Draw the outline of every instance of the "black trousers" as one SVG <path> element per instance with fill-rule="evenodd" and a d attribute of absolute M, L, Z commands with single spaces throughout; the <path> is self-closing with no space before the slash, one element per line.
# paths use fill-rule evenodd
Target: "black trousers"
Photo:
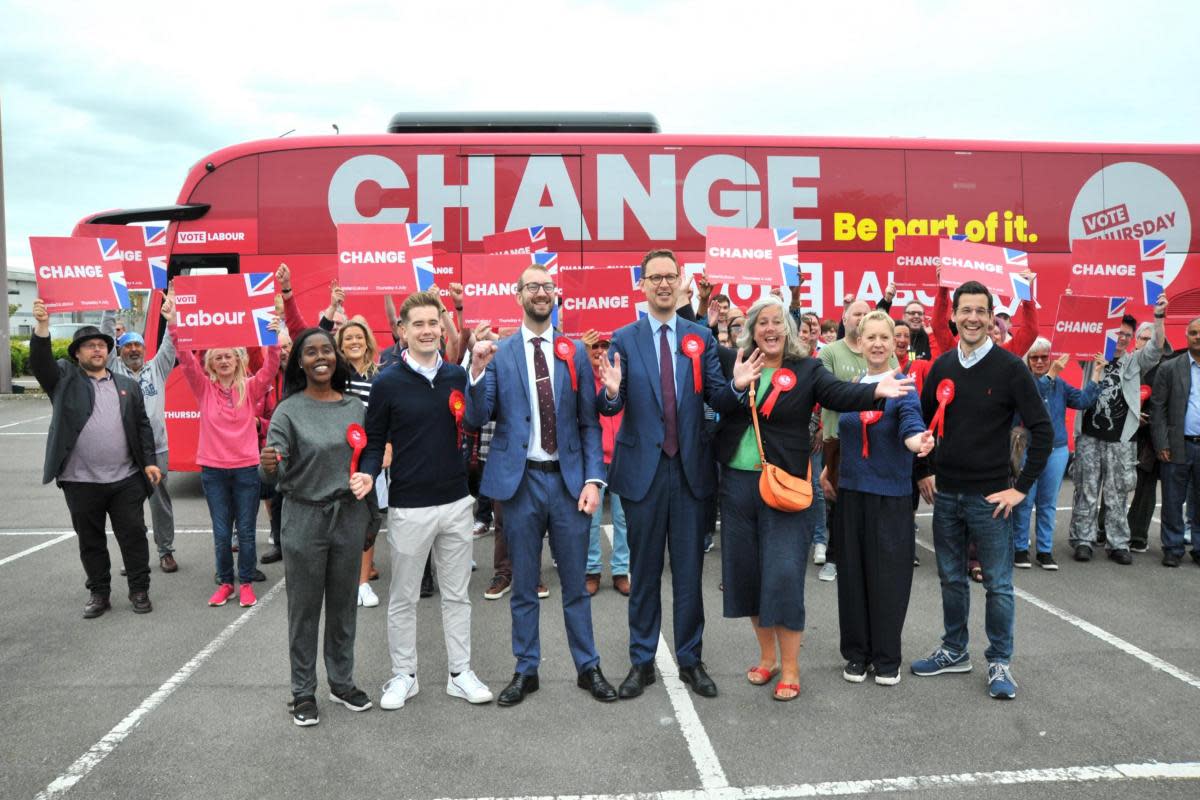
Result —
<path fill-rule="evenodd" d="M 838 592 L 841 653 L 844 659 L 874 665 L 877 673 L 888 674 L 899 669 L 901 662 L 901 636 L 911 591 L 914 552 L 913 519 L 910 496 L 886 497 L 841 488 L 838 495 L 841 521 L 841 544 L 838 556 Z"/>
<path fill-rule="evenodd" d="M 1136 486 L 1127 516 L 1131 534 L 1130 546 L 1144 546 L 1148 545 L 1149 530 L 1154 514 L 1158 480 L 1158 469 L 1156 464 L 1153 470 L 1147 471 L 1137 468 L 1136 473 Z"/>
<path fill-rule="evenodd" d="M 115 483 L 60 482 L 79 543 L 80 556 L 87 578 L 85 584 L 90 592 L 106 596 L 111 594 L 111 564 L 105 530 L 106 515 L 111 522 L 127 575 L 130 593 L 148 590 L 150 583 L 149 550 L 144 514 L 144 503 L 147 498 L 145 482 L 140 474 L 136 474 Z"/>

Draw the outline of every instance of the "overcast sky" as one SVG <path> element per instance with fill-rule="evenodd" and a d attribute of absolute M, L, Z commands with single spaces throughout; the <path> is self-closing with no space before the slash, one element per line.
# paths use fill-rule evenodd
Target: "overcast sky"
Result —
<path fill-rule="evenodd" d="M 303 134 L 384 132 L 390 114 L 402 110 L 638 110 L 654 112 L 667 132 L 1146 142 L 1200 142 L 1200 2 L 856 2 L 603 2 L 337 3 L 322 11 L 305 2 L 94 3 L 0 0 L 0 87 L 9 264 L 29 265 L 29 235 L 67 235 L 79 218 L 102 209 L 173 204 L 189 166 L 220 146 L 296 131 Z"/>

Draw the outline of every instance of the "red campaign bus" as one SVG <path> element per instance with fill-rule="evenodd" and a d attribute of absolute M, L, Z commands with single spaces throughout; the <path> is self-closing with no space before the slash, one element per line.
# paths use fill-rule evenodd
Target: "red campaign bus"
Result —
<path fill-rule="evenodd" d="M 484 235 L 541 224 L 562 266 L 635 265 L 652 246 L 675 249 L 689 275 L 702 269 L 704 234 L 708 225 L 789 227 L 799 230 L 804 305 L 824 318 L 838 318 L 845 293 L 875 301 L 889 281 L 894 258 L 888 251 L 895 234 L 965 233 L 972 239 L 1025 249 L 1038 279 L 1043 331 L 1047 334 L 1067 279 L 1071 242 L 1080 238 L 1149 238 L 1166 240 L 1170 339 L 1181 346 L 1183 325 L 1200 313 L 1200 254 L 1192 220 L 1200 220 L 1200 145 L 1143 145 L 661 134 L 653 116 L 640 114 L 533 115 L 397 114 L 385 134 L 281 138 L 239 144 L 217 151 L 191 167 L 174 207 L 99 213 L 80 221 L 122 224 L 166 220 L 170 276 L 197 271 L 269 272 L 284 260 L 292 268 L 295 296 L 310 323 L 328 303 L 328 284 L 336 275 L 336 224 L 425 222 L 433 224 L 439 282 L 454 281 L 464 254 L 480 253 Z M 194 469 L 197 407 L 178 373 L 168 386 L 171 469 Z M 391 343 L 381 297 L 349 298 L 345 311 L 366 315 L 384 347 Z M 157 299 L 150 304 L 146 335 L 152 346 L 161 338 Z M 728 287 L 735 303 L 745 306 L 763 288 Z M 900 307 L 914 296 L 903 291 L 896 296 Z M 916 298 L 931 305 L 933 296 L 917 291 Z"/>

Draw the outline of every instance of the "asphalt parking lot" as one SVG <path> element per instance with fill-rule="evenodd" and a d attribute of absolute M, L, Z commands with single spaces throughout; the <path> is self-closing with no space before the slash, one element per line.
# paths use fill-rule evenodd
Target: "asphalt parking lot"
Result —
<path fill-rule="evenodd" d="M 49 406 L 43 398 L 0 400 L 0 584 L 7 604 L 0 626 L 0 688 L 5 720 L 0 729 L 0 798 L 406 797 L 419 798 L 647 797 L 673 799 L 904 795 L 943 798 L 1194 798 L 1200 795 L 1200 567 L 1162 568 L 1155 525 L 1150 551 L 1125 568 L 1100 558 L 1086 565 L 1071 562 L 1065 539 L 1069 510 L 1060 511 L 1055 545 L 1061 571 L 1019 570 L 1014 672 L 1020 691 L 1012 703 L 987 698 L 981 587 L 974 588 L 971 632 L 975 671 L 969 674 L 916 679 L 905 671 L 898 687 L 843 682 L 837 644 L 836 587 L 807 574 L 808 619 L 799 700 L 781 704 L 743 678 L 758 656 L 748 622 L 720 618 L 719 539 L 705 566 L 705 660 L 722 693 L 711 701 L 691 695 L 675 676 L 669 648 L 659 647 L 660 680 L 641 699 L 602 706 L 576 687 L 562 624 L 557 578 L 546 555 L 544 573 L 552 595 L 543 602 L 541 690 L 513 709 L 469 705 L 444 695 L 445 657 L 436 597 L 422 602 L 419 613 L 420 693 L 401 711 L 353 714 L 320 697 L 321 725 L 297 729 L 285 709 L 289 694 L 283 565 L 266 565 L 256 608 L 207 607 L 214 567 L 208 517 L 197 475 L 171 475 L 176 505 L 178 574 L 152 574 L 153 614 L 134 616 L 115 577 L 112 611 L 97 620 L 83 620 L 84 578 L 59 489 L 39 484 Z M 473 576 L 473 667 L 497 693 L 512 675 L 507 602 L 481 598 L 490 576 L 492 538 L 475 542 L 479 571 Z M 931 552 L 920 547 L 904 641 L 906 660 L 923 655 L 938 643 L 941 631 L 940 594 Z M 615 684 L 628 669 L 624 600 L 606 577 L 592 610 L 602 669 Z M 356 680 L 377 701 L 388 672 L 384 607 L 359 610 Z M 382 596 L 390 576 L 385 544 L 377 555 Z M 930 542 L 929 518 L 922 516 L 919 542 Z M 265 541 L 266 516 L 260 514 L 260 547 Z M 1059 508 L 1071 504 L 1068 481 Z"/>

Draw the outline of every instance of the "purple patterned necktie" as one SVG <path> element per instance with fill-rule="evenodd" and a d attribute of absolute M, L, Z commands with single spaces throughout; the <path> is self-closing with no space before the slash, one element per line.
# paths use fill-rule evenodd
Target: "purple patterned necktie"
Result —
<path fill-rule="evenodd" d="M 668 326 L 664 323 L 660 328 L 660 377 L 662 390 L 664 413 L 663 419 L 664 427 L 664 438 L 662 448 L 663 452 L 669 457 L 674 457 L 678 450 L 676 395 L 674 377 L 674 359 L 667 336 Z"/>
<path fill-rule="evenodd" d="M 540 345 L 545 341 L 542 337 L 535 337 L 531 339 L 534 346 L 534 372 L 540 423 L 541 448 L 547 453 L 554 454 L 557 448 L 555 422 L 555 412 L 552 388 L 547 362 Z"/>

